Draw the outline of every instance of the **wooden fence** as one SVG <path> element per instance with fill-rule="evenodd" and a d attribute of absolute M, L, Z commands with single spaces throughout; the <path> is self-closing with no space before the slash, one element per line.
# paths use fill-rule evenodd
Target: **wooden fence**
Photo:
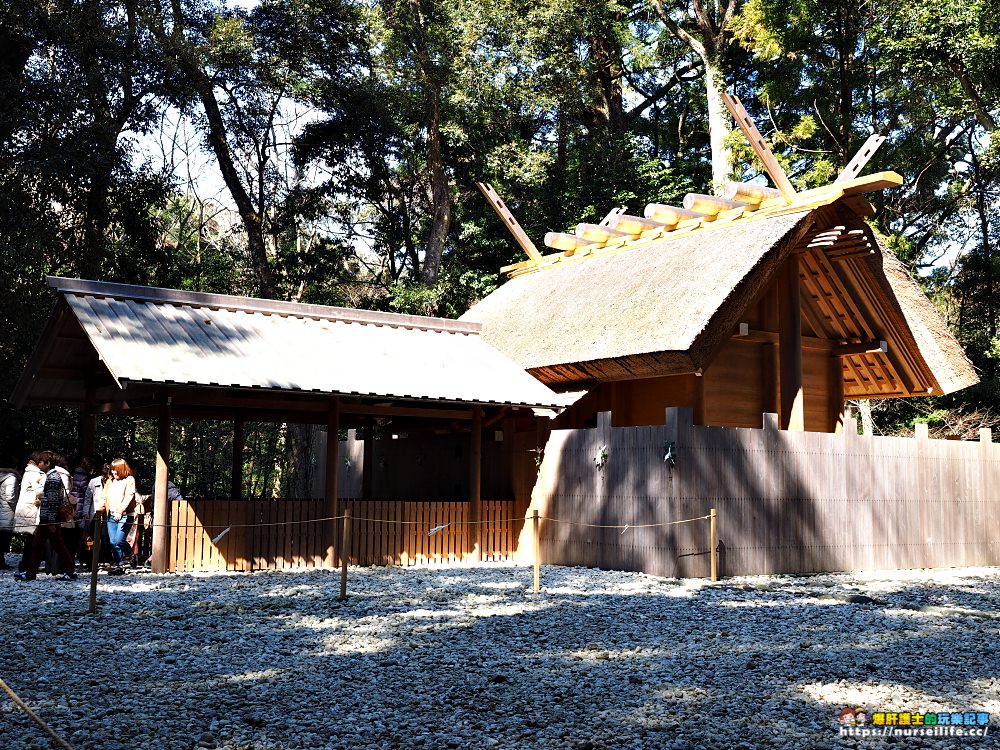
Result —
<path fill-rule="evenodd" d="M 323 567 L 329 540 L 339 540 L 343 529 L 339 522 L 315 521 L 329 516 L 324 499 L 284 500 L 222 500 L 181 501 L 172 503 L 168 569 L 172 571 L 294 569 Z M 466 525 L 468 503 L 440 501 L 341 500 L 338 516 L 346 504 L 351 513 L 349 561 L 353 566 L 439 564 L 463 560 L 469 534 L 478 534 L 483 561 L 498 561 L 510 559 L 524 519 L 515 515 L 514 501 L 483 501 L 479 525 Z"/>
<path fill-rule="evenodd" d="M 726 575 L 1000 564 L 1000 541 L 995 520 L 1000 514 L 1000 447 L 991 442 L 990 431 L 982 430 L 980 442 L 928 440 L 924 429 L 915 438 L 858 436 L 852 419 L 845 434 L 777 431 L 773 415 L 765 415 L 764 430 L 692 426 L 689 409 L 668 409 L 664 426 L 611 428 L 608 414 L 599 415 L 598 429 L 554 431 L 548 442 L 528 513 L 537 508 L 542 516 L 542 562 L 641 571 L 666 576 L 708 576 L 709 522 L 639 527 L 707 515 L 711 507 L 717 508 L 721 574 Z M 631 528 L 599 528 L 629 524 Z"/>

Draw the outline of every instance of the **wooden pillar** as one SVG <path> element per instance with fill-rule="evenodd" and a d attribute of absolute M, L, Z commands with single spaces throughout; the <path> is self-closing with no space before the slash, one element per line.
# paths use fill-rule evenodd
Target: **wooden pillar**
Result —
<path fill-rule="evenodd" d="M 780 364 L 780 425 L 783 430 L 804 431 L 804 402 L 802 364 L 802 346 L 799 265 L 799 254 L 794 254 L 787 261 L 782 273 L 779 302 L 780 310 L 779 346 Z"/>
<path fill-rule="evenodd" d="M 80 453 L 81 457 L 94 455 L 96 431 L 95 398 L 95 385 L 88 379 L 85 388 L 85 399 L 79 413 L 78 434 Z"/>
<path fill-rule="evenodd" d="M 762 398 L 761 409 L 763 414 L 780 414 L 780 381 L 779 377 L 780 367 L 780 360 L 778 347 L 771 343 L 763 343 L 761 347 L 761 388 Z"/>
<path fill-rule="evenodd" d="M 694 400 L 692 405 L 693 419 L 694 424 L 702 426 L 706 425 L 705 418 L 705 378 L 704 373 L 696 373 L 694 376 Z"/>
<path fill-rule="evenodd" d="M 169 396 L 161 400 L 157 422 L 157 450 L 155 474 L 153 514 L 154 520 L 152 547 L 152 572 L 157 573 L 166 573 L 169 553 L 171 512 L 171 505 L 167 495 L 167 485 L 169 473 L 170 433 L 171 420 Z"/>
<path fill-rule="evenodd" d="M 337 516 L 339 508 L 338 499 L 339 446 L 340 404 L 339 398 L 334 397 L 329 400 L 327 416 L 326 476 L 325 487 L 325 516 L 329 518 Z M 326 524 L 328 530 L 327 537 L 327 546 L 325 554 L 325 566 L 332 569 L 336 567 L 338 552 L 337 530 L 339 525 L 332 520 Z"/>
<path fill-rule="evenodd" d="M 244 475 L 245 422 L 241 412 L 235 416 L 233 430 L 232 461 L 232 476 L 230 498 L 238 501 L 243 498 Z"/>
<path fill-rule="evenodd" d="M 842 433 L 844 429 L 844 391 L 843 362 L 840 356 L 831 356 L 829 379 L 829 405 L 830 433 Z"/>
<path fill-rule="evenodd" d="M 467 550 L 476 558 L 481 560 L 481 530 L 479 522 L 482 516 L 481 509 L 482 438 L 482 409 L 481 405 L 475 405 L 472 410 L 469 488 L 469 510 L 468 519 L 471 525 L 467 526 L 466 543 Z"/>
<path fill-rule="evenodd" d="M 364 419 L 364 430 L 362 476 L 362 500 L 371 500 L 373 496 L 373 478 L 375 462 L 374 449 L 374 418 L 369 416 Z"/>

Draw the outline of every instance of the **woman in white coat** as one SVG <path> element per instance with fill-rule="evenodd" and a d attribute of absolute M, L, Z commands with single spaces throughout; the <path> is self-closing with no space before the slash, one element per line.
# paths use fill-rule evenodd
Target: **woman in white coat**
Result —
<path fill-rule="evenodd" d="M 14 519 L 18 495 L 17 489 L 20 479 L 20 472 L 13 468 L 0 468 L 0 570 L 5 570 L 9 568 L 6 562 L 6 555 L 10 550 L 10 543 L 13 537 Z"/>
<path fill-rule="evenodd" d="M 52 468 L 52 453 L 48 451 L 34 451 L 31 455 L 22 476 L 20 491 L 16 505 L 13 532 L 21 537 L 24 544 L 24 549 L 19 566 L 19 572 L 25 572 L 29 566 L 33 535 L 38 526 L 41 501 L 46 474 Z"/>

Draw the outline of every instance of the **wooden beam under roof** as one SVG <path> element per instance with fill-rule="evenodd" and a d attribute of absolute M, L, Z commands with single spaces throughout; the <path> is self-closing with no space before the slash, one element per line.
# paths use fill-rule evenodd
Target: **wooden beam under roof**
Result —
<path fill-rule="evenodd" d="M 851 356 L 861 354 L 887 353 L 888 349 L 887 341 L 883 340 L 875 340 L 873 341 L 864 341 L 857 343 L 851 343 L 836 345 L 832 351 L 835 356 Z"/>

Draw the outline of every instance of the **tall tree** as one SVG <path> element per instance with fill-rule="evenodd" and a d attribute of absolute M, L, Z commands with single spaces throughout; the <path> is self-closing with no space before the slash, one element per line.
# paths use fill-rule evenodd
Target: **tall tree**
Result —
<path fill-rule="evenodd" d="M 730 177 L 732 169 L 730 151 L 726 139 L 729 130 L 730 116 L 722 98 L 726 88 L 726 55 L 733 38 L 733 22 L 740 0 L 720 0 L 716 2 L 701 0 L 650 0 L 655 12 L 670 33 L 689 47 L 701 62 L 707 106 L 707 119 L 711 148 L 712 179 L 715 190 L 720 190 Z"/>

